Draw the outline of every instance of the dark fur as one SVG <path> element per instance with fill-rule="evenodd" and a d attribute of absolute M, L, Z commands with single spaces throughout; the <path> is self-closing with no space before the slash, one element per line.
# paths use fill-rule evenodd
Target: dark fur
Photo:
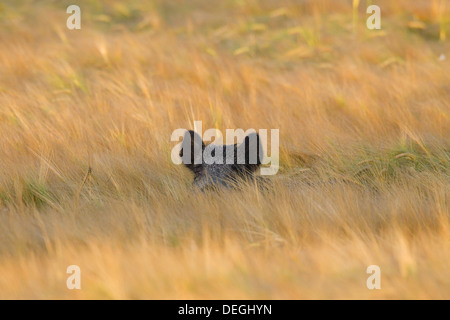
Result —
<path fill-rule="evenodd" d="M 261 164 L 263 157 L 263 150 L 258 133 L 252 133 L 246 136 L 244 140 L 241 144 L 227 145 L 220 145 L 210 144 L 206 146 L 199 135 L 190 129 L 184 136 L 180 153 L 184 165 L 194 173 L 194 180 L 193 184 L 203 190 L 223 186 L 227 187 L 234 186 L 240 180 L 255 180 L 255 173 Z M 211 163 L 213 157 L 220 155 L 221 150 L 223 153 L 223 163 Z M 204 153 L 206 149 L 206 157 L 200 157 L 199 155 Z M 228 156 L 230 163 L 226 162 Z M 199 163 L 195 163 L 196 159 Z M 233 152 L 234 157 L 231 156 Z"/>

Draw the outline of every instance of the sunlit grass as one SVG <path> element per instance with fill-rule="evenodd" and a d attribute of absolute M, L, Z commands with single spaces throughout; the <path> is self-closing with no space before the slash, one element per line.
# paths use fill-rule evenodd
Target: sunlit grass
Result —
<path fill-rule="evenodd" d="M 356 298 L 450 298 L 450 244 L 449 240 L 450 96 L 449 48 L 447 36 L 450 7 L 443 1 L 369 1 L 382 7 L 382 31 L 365 30 L 365 1 L 208 1 L 204 0 L 186 1 L 79 1 L 82 12 L 82 30 L 70 31 L 65 26 L 67 1 L 6 1 L 0 5 L 0 298 Z M 198 193 L 191 187 L 192 177 L 188 170 L 171 162 L 171 132 L 178 128 L 192 129 L 194 121 L 203 120 L 203 128 L 280 129 L 280 172 L 262 189 L 246 184 L 239 190 L 223 190 L 216 193 Z M 82 268 L 82 290 L 66 289 L 66 267 L 75 264 Z M 379 264 L 382 274 L 382 290 L 366 289 L 366 266 Z"/>

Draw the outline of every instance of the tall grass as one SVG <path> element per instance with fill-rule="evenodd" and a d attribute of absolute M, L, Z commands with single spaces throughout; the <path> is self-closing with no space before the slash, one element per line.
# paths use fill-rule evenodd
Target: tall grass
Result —
<path fill-rule="evenodd" d="M 66 7 L 73 3 L 46 1 L 4 1 L 0 8 L 0 287 L 0 298 L 435 298 L 450 298 L 449 187 L 450 141 L 449 101 L 450 61 L 437 58 L 450 49 L 441 27 L 434 31 L 435 12 L 430 1 L 371 1 L 382 8 L 383 33 L 352 33 L 353 27 L 365 28 L 360 10 L 366 2 L 336 1 L 192 1 L 186 2 L 154 0 L 125 3 L 118 1 L 80 1 L 83 28 L 77 32 L 65 29 Z M 203 128 L 255 128 L 280 129 L 280 170 L 265 191 L 249 185 L 240 190 L 222 190 L 215 193 L 199 193 L 191 188 L 192 174 L 170 161 L 172 131 L 178 128 L 192 129 L 194 119 L 203 121 Z M 375 264 L 381 266 L 382 290 L 367 290 L 367 266 Z M 67 290 L 67 266 L 81 266 L 82 290 Z M 419 12 L 429 33 L 413 32 L 407 25 Z M 449 8 L 441 5 L 440 21 L 448 21 Z"/>

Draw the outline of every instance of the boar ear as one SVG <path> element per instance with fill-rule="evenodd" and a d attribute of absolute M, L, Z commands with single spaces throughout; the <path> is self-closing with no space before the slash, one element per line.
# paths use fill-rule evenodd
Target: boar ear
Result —
<path fill-rule="evenodd" d="M 246 136 L 244 140 L 237 148 L 237 164 L 242 164 L 247 171 L 252 172 L 256 171 L 261 164 L 264 156 L 262 145 L 258 133 L 254 132 Z"/>
<path fill-rule="evenodd" d="M 203 152 L 205 145 L 203 142 L 201 137 L 195 132 L 189 129 L 184 135 L 182 145 L 181 144 L 180 156 L 184 165 L 191 170 L 195 172 L 197 167 L 202 166 L 202 162 Z"/>

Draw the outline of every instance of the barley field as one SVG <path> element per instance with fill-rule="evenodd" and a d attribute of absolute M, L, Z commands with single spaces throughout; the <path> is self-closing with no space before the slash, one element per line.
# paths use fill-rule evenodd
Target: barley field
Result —
<path fill-rule="evenodd" d="M 3 0 L 0 4 L 0 299 L 450 299 L 450 236 L 449 213 L 450 189 L 450 2 L 443 0 L 394 1 L 296 0 L 65 1 Z M 193 129 L 193 121 L 202 121 L 204 129 L 279 129 L 279 170 L 266 190 L 247 184 L 238 189 L 221 189 L 214 192 L 197 192 L 192 186 L 192 172 L 171 161 L 171 133 L 178 128 Z M 366 9 L 371 3 L 381 7 L 381 30 L 368 30 Z M 66 8 L 74 3 L 81 8 L 81 30 L 68 30 Z M 381 267 L 381 289 L 369 290 L 366 284 L 370 264 Z M 69 265 L 80 266 L 81 289 L 68 290 Z"/>

